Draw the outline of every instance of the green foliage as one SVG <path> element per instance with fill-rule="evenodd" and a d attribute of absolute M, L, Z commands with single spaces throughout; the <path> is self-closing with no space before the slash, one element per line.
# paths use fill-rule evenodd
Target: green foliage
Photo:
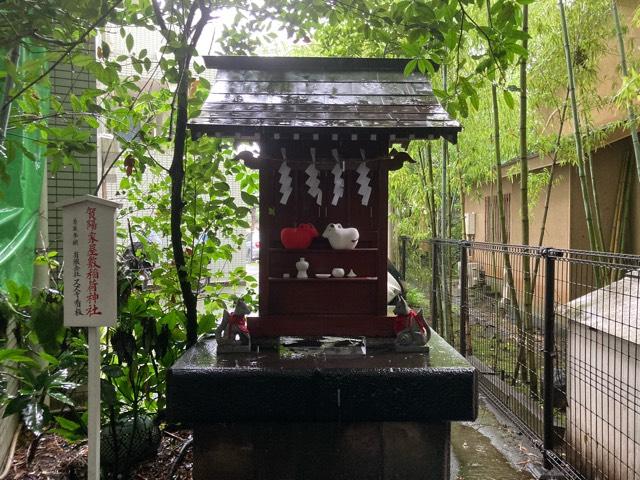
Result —
<path fill-rule="evenodd" d="M 65 330 L 63 326 L 63 310 L 62 305 L 63 297 L 59 292 L 51 290 L 43 290 L 34 298 L 31 308 L 31 327 L 37 343 L 42 347 L 44 351 L 50 355 L 54 355 L 60 348 L 65 336 Z"/>
<path fill-rule="evenodd" d="M 4 305 L 5 311 L 11 312 L 11 319 L 15 322 L 13 332 L 17 337 L 17 347 L 0 349 L 0 406 L 4 406 L 4 417 L 19 413 L 26 428 L 37 434 L 43 433 L 46 429 L 53 428 L 71 438 L 86 434 L 86 419 L 76 413 L 71 394 L 86 377 L 86 347 L 83 335 L 79 330 L 70 330 L 61 328 L 61 296 L 55 292 L 44 290 L 31 298 L 28 289 L 9 282 L 7 286 L 8 295 Z M 57 402 L 66 411 L 65 416 L 53 416 L 51 404 L 47 399 Z M 78 426 L 70 430 L 71 423 Z"/>
<path fill-rule="evenodd" d="M 417 309 L 424 308 L 428 306 L 428 301 L 424 292 L 415 287 L 408 287 L 406 294 L 406 299 L 408 303 L 412 308 Z"/>

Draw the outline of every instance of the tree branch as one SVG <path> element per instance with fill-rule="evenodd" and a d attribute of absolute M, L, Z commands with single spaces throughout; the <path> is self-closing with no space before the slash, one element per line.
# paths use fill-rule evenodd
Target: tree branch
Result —
<path fill-rule="evenodd" d="M 122 0 L 116 0 L 114 4 L 89 27 L 76 41 L 72 43 L 56 61 L 40 75 L 30 82 L 4 103 L 1 108 L 3 110 L 10 104 L 45 77 L 52 71 L 79 45 L 84 42 L 85 39 L 124 1 Z"/>
<path fill-rule="evenodd" d="M 156 20 L 163 34 L 164 34 L 169 31 L 164 20 L 162 16 L 162 12 L 158 3 L 158 0 L 153 0 L 151 1 Z"/>

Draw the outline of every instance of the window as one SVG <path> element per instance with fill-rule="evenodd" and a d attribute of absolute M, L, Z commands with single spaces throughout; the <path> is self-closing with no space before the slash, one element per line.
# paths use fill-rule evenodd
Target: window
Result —
<path fill-rule="evenodd" d="M 499 208 L 497 195 L 485 197 L 485 201 L 484 238 L 486 242 L 502 242 L 501 233 Z M 505 242 L 509 244 L 510 238 L 510 194 L 504 194 L 503 197 L 506 228 L 506 237 Z"/>

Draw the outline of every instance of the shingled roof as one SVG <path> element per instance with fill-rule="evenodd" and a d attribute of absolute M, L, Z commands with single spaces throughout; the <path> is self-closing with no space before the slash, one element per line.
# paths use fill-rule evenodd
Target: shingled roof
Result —
<path fill-rule="evenodd" d="M 420 72 L 405 76 L 403 72 L 408 59 L 352 58 L 270 57 L 212 56 L 205 58 L 206 67 L 218 70 L 209 96 L 199 116 L 190 122 L 191 132 L 221 135 L 252 136 L 256 134 L 299 131 L 330 132 L 340 131 L 376 133 L 394 135 L 398 138 L 434 138 L 442 136 L 454 142 L 461 126 L 449 116 L 433 93 L 430 82 Z"/>

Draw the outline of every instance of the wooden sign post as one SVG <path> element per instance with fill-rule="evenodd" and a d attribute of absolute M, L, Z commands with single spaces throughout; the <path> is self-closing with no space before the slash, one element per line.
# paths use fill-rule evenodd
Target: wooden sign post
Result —
<path fill-rule="evenodd" d="M 88 327 L 88 480 L 96 480 L 100 477 L 100 326 L 115 326 L 117 313 L 117 296 L 115 247 L 116 243 L 115 225 L 116 211 L 120 204 L 86 194 L 57 204 L 63 211 L 64 291 L 64 325 L 75 327 Z"/>

